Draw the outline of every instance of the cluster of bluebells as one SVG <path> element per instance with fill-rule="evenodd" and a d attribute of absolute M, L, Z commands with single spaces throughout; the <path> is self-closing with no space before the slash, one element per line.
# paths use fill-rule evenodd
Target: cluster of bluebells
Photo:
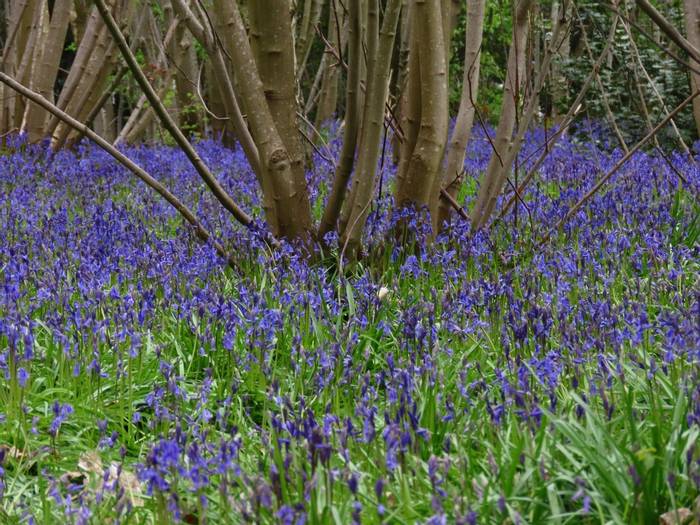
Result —
<path fill-rule="evenodd" d="M 536 242 L 621 155 L 589 142 L 564 141 L 552 151 L 518 209 L 488 231 L 473 234 L 459 217 L 432 242 L 423 217 L 391 214 L 390 186 L 394 171 L 387 159 L 382 171 L 382 191 L 372 209 L 365 238 L 366 262 L 339 276 L 336 268 L 306 259 L 286 244 L 272 254 L 257 234 L 238 227 L 209 194 L 180 151 L 165 147 L 130 148 L 128 154 L 182 198 L 231 251 L 244 256 L 240 273 L 225 267 L 211 246 L 199 244 L 174 211 L 100 151 L 89 146 L 54 154 L 15 137 L 0 160 L 0 384 L 5 407 L 0 429 L 3 440 L 17 434 L 15 424 L 31 426 L 25 449 L 49 437 L 44 466 L 78 439 L 137 474 L 139 497 L 125 497 L 125 485 L 107 471 L 96 495 L 79 486 L 71 496 L 57 464 L 50 472 L 52 509 L 78 523 L 98 522 L 107 507 L 120 518 L 147 513 L 177 521 L 309 523 L 313 522 L 380 523 L 399 515 L 405 521 L 473 523 L 519 519 L 533 510 L 517 490 L 536 492 L 536 483 L 552 483 L 568 512 L 586 514 L 597 491 L 590 478 L 557 476 L 560 458 L 518 453 L 509 464 L 499 454 L 498 442 L 516 431 L 528 436 L 557 432 L 551 420 L 600 418 L 604 424 L 652 417 L 641 405 L 630 410 L 620 394 L 642 385 L 672 385 L 684 399 L 680 433 L 700 428 L 700 310 L 697 285 L 698 247 L 683 236 L 694 218 L 687 197 L 700 191 L 700 167 L 677 154 L 670 161 L 640 153 L 548 243 Z M 261 207 L 255 177 L 241 152 L 204 140 L 197 148 L 236 200 L 249 210 Z M 31 498 L 42 498 L 39 489 L 9 498 L 7 475 L 32 477 L 0 448 L 0 498 L 8 513 L 32 521 Z M 691 495 L 700 486 L 698 452 L 689 445 L 669 476 L 679 495 Z M 476 133 L 466 159 L 467 186 L 473 189 L 488 160 L 491 148 L 482 133 Z M 319 155 L 308 177 L 313 202 L 322 203 L 333 167 Z M 407 221 L 417 243 L 407 246 L 386 245 L 397 220 Z M 632 502 L 644 481 L 639 465 L 624 473 Z M 546 136 L 534 131 L 528 138 L 522 159 L 531 158 Z M 333 139 L 323 156 L 337 156 L 341 145 Z M 532 464 L 532 479 L 512 484 Z M 676 170 L 689 182 L 681 191 Z"/>

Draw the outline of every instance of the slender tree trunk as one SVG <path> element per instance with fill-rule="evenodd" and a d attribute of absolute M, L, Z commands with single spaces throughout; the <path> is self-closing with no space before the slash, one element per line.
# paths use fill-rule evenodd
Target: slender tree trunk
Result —
<path fill-rule="evenodd" d="M 404 172 L 400 172 L 397 182 L 395 197 L 397 207 L 413 207 L 419 210 L 436 202 L 432 193 L 439 191 L 439 185 L 435 184 L 443 156 L 448 131 L 447 72 L 445 45 L 440 0 L 416 1 L 415 19 L 417 23 L 417 42 L 420 42 L 419 53 L 420 69 L 409 74 L 420 76 L 420 90 L 421 110 L 420 125 L 415 146 L 410 155 L 410 161 Z"/>
<path fill-rule="evenodd" d="M 385 105 L 389 88 L 389 75 L 397 25 L 401 7 L 401 0 L 388 0 L 375 54 L 369 57 L 368 70 L 372 72 L 369 78 L 369 83 L 365 100 L 362 137 L 357 171 L 355 177 L 357 182 L 350 200 L 346 204 L 350 210 L 349 219 L 341 235 L 341 243 L 348 248 L 350 258 L 356 258 L 375 186 L 375 178 L 380 151 Z"/>
<path fill-rule="evenodd" d="M 297 116 L 298 107 L 296 97 L 291 4 L 289 0 L 257 0 L 248 7 L 251 23 L 250 39 L 265 97 L 276 129 L 283 142 L 290 159 L 293 178 L 296 206 L 298 210 L 310 210 L 305 174 L 304 158 Z M 310 214 L 305 228 L 311 228 Z"/>
<path fill-rule="evenodd" d="M 240 95 L 247 112 L 252 134 L 258 147 L 263 178 L 271 181 L 277 213 L 277 225 L 270 225 L 277 236 L 299 240 L 307 244 L 311 239 L 311 214 L 306 186 L 300 191 L 296 183 L 292 159 L 276 125 L 265 95 L 264 88 L 236 0 L 229 2 L 216 2 L 217 14 L 225 24 L 226 30 L 234 42 L 229 51 L 235 68 Z M 284 10 L 290 7 L 286 0 L 282 5 L 278 4 L 275 10 Z M 270 53 L 280 53 L 280 49 L 274 50 L 269 49 Z M 279 37 L 289 42 L 281 33 Z M 270 18 L 276 18 L 273 14 L 269 14 Z"/>
<path fill-rule="evenodd" d="M 563 39 L 562 43 L 558 50 L 558 58 L 552 62 L 551 73 L 551 95 L 552 97 L 551 116 L 556 126 L 562 121 L 559 113 L 561 108 L 566 107 L 568 99 L 569 84 L 564 72 L 563 64 L 569 59 L 570 53 L 570 40 L 568 37 Z M 553 26 L 558 23 L 563 23 L 566 19 L 570 18 L 570 8 L 568 8 L 568 0 L 556 0 L 552 2 L 551 13 L 551 22 Z"/>
<path fill-rule="evenodd" d="M 394 114 L 396 119 L 400 126 L 403 124 L 403 112 L 406 96 L 409 62 L 410 40 L 410 14 L 413 9 L 409 9 L 408 0 L 403 0 L 399 37 L 400 39 L 397 70 L 395 89 L 395 103 Z M 394 133 L 392 137 L 392 161 L 395 166 L 399 163 L 401 151 L 401 141 L 398 134 Z"/>
<path fill-rule="evenodd" d="M 42 0 L 29 0 L 26 4 L 26 6 L 19 15 L 17 31 L 15 38 L 16 48 L 16 57 L 18 60 L 16 77 L 19 82 L 26 84 L 30 84 L 30 78 L 32 65 L 35 52 L 34 48 L 38 37 L 37 33 L 40 23 L 42 4 Z M 15 101 L 14 106 L 12 124 L 12 128 L 16 129 L 20 129 L 23 120 L 26 107 L 26 101 L 19 97 Z"/>
<path fill-rule="evenodd" d="M 53 90 L 59 68 L 70 17 L 72 0 L 57 0 L 54 5 L 50 21 L 49 32 L 41 49 L 43 49 L 34 81 L 34 90 L 46 99 L 52 101 L 54 97 Z M 30 142 L 37 142 L 45 136 L 45 127 L 48 117 L 47 111 L 35 104 L 29 104 L 26 127 Z"/>
<path fill-rule="evenodd" d="M 211 113 L 209 117 L 209 125 L 214 138 L 225 142 L 227 115 L 220 91 L 217 85 L 211 63 L 208 59 L 204 64 L 204 89 L 206 93 L 208 109 Z"/>
<path fill-rule="evenodd" d="M 696 0 L 684 0 L 684 14 L 687 39 L 695 48 L 700 49 L 700 3 Z M 693 101 L 693 114 L 696 126 L 697 136 L 700 137 L 700 98 L 696 97 Z M 690 72 L 690 81 L 691 93 L 696 90 L 700 90 L 700 74 L 694 72 Z M 700 69 L 700 63 L 695 63 L 696 69 Z"/>
<path fill-rule="evenodd" d="M 80 41 L 71 67 L 62 88 L 56 105 L 60 110 L 65 110 L 72 97 L 78 88 L 79 84 L 97 44 L 98 39 L 102 33 L 103 25 L 97 10 L 93 8 L 89 16 L 82 39 Z M 46 134 L 52 134 L 58 125 L 60 121 L 56 116 L 52 116 L 49 121 L 46 127 Z"/>
<path fill-rule="evenodd" d="M 320 128 L 322 124 L 334 117 L 336 112 L 338 93 L 338 78 L 340 65 L 331 63 L 333 60 L 332 55 L 327 52 L 323 55 L 322 76 L 320 94 L 315 121 L 315 127 Z M 328 41 L 338 49 L 340 55 L 344 56 L 344 47 L 347 39 L 344 35 L 343 29 L 344 25 L 343 20 L 336 10 L 336 4 L 337 0 L 331 0 L 331 4 L 329 8 L 328 31 Z"/>
<path fill-rule="evenodd" d="M 88 60 L 86 67 L 78 82 L 78 86 L 71 97 L 67 102 L 64 109 L 65 112 L 79 119 L 81 111 L 93 90 L 107 80 L 110 68 L 110 64 L 114 47 L 112 40 L 107 29 L 103 27 Z M 52 148 L 57 149 L 62 147 L 71 128 L 66 123 L 59 123 L 52 135 Z"/>
<path fill-rule="evenodd" d="M 197 56 L 192 36 L 185 24 L 178 24 L 174 37 L 167 47 L 169 53 L 175 69 L 174 73 L 177 110 L 177 118 L 179 126 L 190 132 L 201 133 L 202 129 L 202 122 L 195 108 L 198 107 L 197 101 L 196 86 L 199 81 Z M 162 4 L 166 22 L 168 26 L 176 20 L 171 0 L 164 0 Z"/>
<path fill-rule="evenodd" d="M 3 48 L 1 68 L 5 71 L 12 75 L 16 74 L 17 70 L 23 50 L 20 49 L 20 44 L 24 38 L 20 35 L 23 25 L 21 23 L 28 8 L 29 0 L 16 0 L 7 2 L 7 36 Z M 17 100 L 15 93 L 8 87 L 3 84 L 2 89 L 0 89 L 0 135 L 4 136 L 8 132 L 13 129 L 14 123 L 15 108 Z"/>
<path fill-rule="evenodd" d="M 475 205 L 470 214 L 471 221 L 473 230 L 484 227 L 489 218 L 487 210 L 493 208 L 502 188 L 504 180 L 501 175 L 503 160 L 509 147 L 516 122 L 519 95 L 524 78 L 525 64 L 524 65 L 528 28 L 528 16 L 534 0 L 520 0 L 517 5 L 513 25 L 513 40 L 509 52 L 501 112 L 494 142 L 495 150 L 491 157 L 485 174 L 482 179 Z"/>
<path fill-rule="evenodd" d="M 301 79 L 304 72 L 313 41 L 316 29 L 320 20 L 323 2 L 320 0 L 304 0 L 304 10 L 297 38 L 295 43 L 296 47 L 296 73 L 297 79 Z M 285 6 L 289 5 L 291 17 L 291 6 L 287 0 L 280 0 Z M 249 9 L 252 11 L 258 2 L 257 0 L 250 5 Z"/>
<path fill-rule="evenodd" d="M 474 105 L 477 101 L 480 66 L 480 53 L 483 35 L 483 28 L 486 0 L 469 0 L 466 25 L 463 83 L 459 109 L 448 148 L 446 168 L 442 180 L 442 186 L 452 198 L 456 198 L 462 179 L 466 149 L 471 133 L 476 109 Z M 440 199 L 437 217 L 437 226 L 442 225 L 449 219 L 452 207 L 445 199 Z"/>
<path fill-rule="evenodd" d="M 362 39 L 360 23 L 360 9 L 359 2 L 351 2 L 349 6 L 348 49 L 348 70 L 346 82 L 345 125 L 343 135 L 343 142 L 338 165 L 335 174 L 333 183 L 319 228 L 319 239 L 323 240 L 324 236 L 336 228 L 342 205 L 347 192 L 348 182 L 354 166 L 356 146 L 358 135 L 361 108 L 359 104 L 360 84 L 360 74 L 359 63 L 363 60 L 362 53 Z"/>
<path fill-rule="evenodd" d="M 73 12 L 75 16 L 71 21 L 70 24 L 74 40 L 78 42 L 82 41 L 87 27 L 90 15 L 92 11 L 92 5 L 90 0 L 74 0 L 73 5 Z"/>
<path fill-rule="evenodd" d="M 399 147 L 397 179 L 403 178 L 409 166 L 411 155 L 415 147 L 418 135 L 421 117 L 421 90 L 420 67 L 420 55 L 419 50 L 421 46 L 419 31 L 421 21 L 417 20 L 416 8 L 415 3 L 411 3 L 409 10 L 409 47 L 408 66 L 406 70 L 406 86 L 401 96 L 400 123 L 404 138 Z"/>

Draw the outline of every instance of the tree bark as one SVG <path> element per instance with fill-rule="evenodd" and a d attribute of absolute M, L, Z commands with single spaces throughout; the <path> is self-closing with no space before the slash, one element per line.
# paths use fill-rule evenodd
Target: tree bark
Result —
<path fill-rule="evenodd" d="M 89 16 L 82 39 L 81 39 L 72 64 L 68 74 L 65 80 L 56 104 L 59 109 L 64 110 L 67 106 L 79 86 L 81 79 L 88 65 L 91 56 L 102 33 L 103 25 L 97 9 L 93 8 Z M 61 120 L 54 115 L 50 118 L 45 130 L 46 135 L 52 134 Z"/>
<path fill-rule="evenodd" d="M 274 193 L 274 199 L 277 215 L 277 225 L 269 225 L 277 236 L 301 241 L 307 245 L 311 240 L 311 214 L 306 186 L 300 192 L 295 182 L 293 161 L 277 128 L 265 95 L 264 86 L 259 74 L 256 63 L 240 12 L 236 1 L 229 2 L 219 1 L 215 2 L 216 16 L 220 17 L 233 42 L 229 51 L 235 69 L 240 96 L 247 111 L 249 124 L 260 154 L 260 162 L 264 180 L 269 180 Z M 286 0 L 282 6 L 278 5 L 275 9 L 287 9 L 289 5 Z"/>
<path fill-rule="evenodd" d="M 369 57 L 368 71 L 372 71 L 365 100 L 362 137 L 360 141 L 358 167 L 355 177 L 357 182 L 350 200 L 346 204 L 350 210 L 349 219 L 341 235 L 341 243 L 348 248 L 349 257 L 356 258 L 375 186 L 375 179 L 381 144 L 385 105 L 389 88 L 389 76 L 392 54 L 401 6 L 401 0 L 388 0 L 375 54 Z"/>
<path fill-rule="evenodd" d="M 520 0 L 517 5 L 513 27 L 513 39 L 509 52 L 501 112 L 494 142 L 494 151 L 491 157 L 485 174 L 482 179 L 475 205 L 470 214 L 472 231 L 481 228 L 487 223 L 489 218 L 487 210 L 493 207 L 502 189 L 502 179 L 500 174 L 503 167 L 503 161 L 508 149 L 516 122 L 519 94 L 524 78 L 526 45 L 527 41 L 527 24 L 529 12 L 534 0 Z"/>
<path fill-rule="evenodd" d="M 250 39 L 265 97 L 276 129 L 286 149 L 290 160 L 295 192 L 296 207 L 300 210 L 310 210 L 305 174 L 304 157 L 297 115 L 297 108 L 292 26 L 292 8 L 290 0 L 257 0 L 249 6 L 249 12 L 251 24 Z M 306 227 L 311 228 L 310 214 Z"/>
<path fill-rule="evenodd" d="M 88 60 L 86 67 L 73 94 L 63 108 L 65 112 L 80 120 L 82 110 L 94 89 L 99 89 L 107 81 L 111 66 L 112 57 L 115 47 L 107 29 L 103 27 Z M 52 148 L 56 150 L 62 147 L 71 129 L 66 123 L 62 122 L 58 124 L 52 134 Z"/>
<path fill-rule="evenodd" d="M 466 25 L 463 83 L 458 113 L 448 148 L 446 168 L 442 180 L 442 186 L 452 198 L 456 198 L 462 179 L 466 149 L 471 133 L 476 109 L 474 105 L 477 101 L 480 66 L 480 53 L 483 35 L 483 28 L 486 0 L 469 0 Z M 437 224 L 433 225 L 439 227 L 449 219 L 453 207 L 444 199 L 440 199 L 437 217 Z"/>
<path fill-rule="evenodd" d="M 565 107 L 568 99 L 569 87 L 569 82 L 564 74 L 563 67 L 564 63 L 569 59 L 570 53 L 570 40 L 567 36 L 563 40 L 558 50 L 558 59 L 552 62 L 551 73 L 551 94 L 552 98 L 551 115 L 553 121 L 555 125 L 559 125 L 561 120 L 559 112 L 561 107 Z M 556 0 L 552 2 L 551 13 L 551 22 L 553 26 L 558 23 L 560 24 L 570 17 L 570 9 L 568 5 L 568 0 Z"/>
<path fill-rule="evenodd" d="M 296 77 L 298 81 L 304 73 L 309 54 L 313 41 L 316 28 L 320 20 L 322 8 L 322 0 L 304 0 L 304 9 L 297 38 L 295 43 L 296 51 Z M 254 1 L 248 9 L 253 10 L 258 2 Z M 285 5 L 289 5 L 291 17 L 291 6 L 287 0 L 281 0 Z M 291 49 L 294 49 L 294 45 Z"/>
<path fill-rule="evenodd" d="M 408 0 L 403 0 L 399 36 L 400 41 L 399 45 L 397 71 L 395 82 L 395 94 L 394 114 L 399 126 L 402 126 L 403 120 L 403 110 L 405 103 L 409 63 L 410 41 L 410 14 L 412 10 L 408 8 Z M 395 166 L 399 164 L 401 152 L 401 141 L 398 134 L 394 133 L 392 137 L 392 161 Z"/>
<path fill-rule="evenodd" d="M 44 43 L 40 60 L 34 81 L 34 90 L 46 99 L 52 101 L 54 97 L 53 90 L 59 68 L 70 17 L 72 0 L 56 0 L 50 20 L 49 31 Z M 45 136 L 45 127 L 48 117 L 48 111 L 35 104 L 30 104 L 26 120 L 26 127 L 30 142 L 37 142 Z"/>
<path fill-rule="evenodd" d="M 397 208 L 412 207 L 419 210 L 434 203 L 433 192 L 439 191 L 439 187 L 435 184 L 443 156 L 448 130 L 447 71 L 444 33 L 440 0 L 417 0 L 415 4 L 415 20 L 418 28 L 417 39 L 420 43 L 419 52 L 420 71 L 409 72 L 413 75 L 420 75 L 420 92 L 421 108 L 420 125 L 414 149 L 410 154 L 410 161 L 404 172 L 399 174 L 395 195 L 395 200 Z"/>
<path fill-rule="evenodd" d="M 410 3 L 408 21 L 409 25 L 408 32 L 409 45 L 408 58 L 408 63 L 405 74 L 406 78 L 406 86 L 401 96 L 400 103 L 400 124 L 404 139 L 399 145 L 397 180 L 404 177 L 409 165 L 411 155 L 415 147 L 418 135 L 421 117 L 420 55 L 419 51 L 421 44 L 419 33 L 420 21 L 416 20 L 416 10 L 415 3 Z"/>
<path fill-rule="evenodd" d="M 338 80 L 340 64 L 332 64 L 332 54 L 325 52 L 322 61 L 322 75 L 320 92 L 315 121 L 315 127 L 318 129 L 327 121 L 333 118 L 336 112 L 338 93 Z M 344 25 L 342 17 L 338 16 L 336 5 L 337 0 L 331 0 L 331 4 L 329 7 L 328 30 L 328 41 L 337 48 L 340 56 L 343 57 L 346 40 L 343 29 Z"/>
<path fill-rule="evenodd" d="M 198 63 L 193 39 L 185 24 L 177 24 L 174 37 L 167 46 L 174 68 L 175 90 L 177 109 L 177 118 L 179 126 L 190 132 L 201 133 L 202 129 L 201 119 L 196 110 L 197 102 L 196 85 L 198 81 Z M 171 0 L 166 0 L 162 2 L 166 24 L 170 26 L 176 20 Z"/>
<path fill-rule="evenodd" d="M 346 83 L 345 123 L 343 135 L 343 142 L 338 165 L 335 174 L 333 183 L 319 228 L 318 238 L 322 241 L 326 234 L 336 229 L 337 223 L 343 202 L 347 192 L 348 182 L 354 166 L 356 146 L 360 121 L 361 108 L 359 104 L 360 84 L 360 74 L 359 63 L 363 60 L 362 53 L 362 39 L 360 23 L 360 8 L 359 1 L 349 3 L 348 49 L 348 70 Z"/>
<path fill-rule="evenodd" d="M 700 49 L 700 3 L 696 0 L 684 0 L 684 14 L 687 39 L 695 48 Z M 697 136 L 700 137 L 700 98 L 693 99 L 693 114 L 696 126 Z M 694 72 L 690 72 L 690 81 L 691 93 L 700 89 L 700 74 Z"/>

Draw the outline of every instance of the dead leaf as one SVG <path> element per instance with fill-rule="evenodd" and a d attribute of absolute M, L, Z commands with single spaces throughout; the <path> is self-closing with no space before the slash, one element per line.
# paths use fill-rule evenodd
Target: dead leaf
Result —
<path fill-rule="evenodd" d="M 680 508 L 665 513 L 660 516 L 659 521 L 659 525 L 690 525 L 693 521 L 693 513 L 687 508 Z"/>
<path fill-rule="evenodd" d="M 106 478 L 103 463 L 98 451 L 89 451 L 82 454 L 79 459 L 78 465 L 80 469 L 88 473 L 93 474 L 99 479 L 98 490 L 103 490 L 106 483 L 111 489 L 118 483 L 120 487 L 124 490 L 120 503 L 124 503 L 128 501 L 132 507 L 142 507 L 144 503 L 141 497 L 143 492 L 141 484 L 135 474 L 121 466 L 116 462 L 112 462 L 109 466 Z"/>
<path fill-rule="evenodd" d="M 114 462 L 110 464 L 108 482 L 112 483 L 118 480 L 119 485 L 124 489 L 124 493 L 123 498 L 127 499 L 133 507 L 142 507 L 144 503 L 140 495 L 142 494 L 141 485 L 136 475 L 122 467 L 120 472 L 118 463 Z"/>
<path fill-rule="evenodd" d="M 80 455 L 78 463 L 78 467 L 84 471 L 100 475 L 100 477 L 103 473 L 103 466 L 102 461 L 97 451 L 88 451 Z"/>
<path fill-rule="evenodd" d="M 0 452 L 4 453 L 4 457 L 7 459 L 17 460 L 21 460 L 25 458 L 25 453 L 12 445 L 2 444 L 4 445 L 0 445 Z"/>

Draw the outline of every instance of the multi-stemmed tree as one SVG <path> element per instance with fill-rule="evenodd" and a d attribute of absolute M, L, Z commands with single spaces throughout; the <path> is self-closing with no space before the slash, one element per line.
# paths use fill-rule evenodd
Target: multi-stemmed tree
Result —
<path fill-rule="evenodd" d="M 499 198 L 508 186 L 512 193 L 502 210 L 512 206 L 544 158 L 544 152 L 518 188 L 509 182 L 526 131 L 533 125 L 546 89 L 564 99 L 568 88 L 558 58 L 569 53 L 576 2 L 564 0 L 542 6 L 535 0 L 512 0 L 512 31 L 503 85 L 502 106 L 494 136 L 490 137 L 493 153 L 468 216 L 457 201 L 467 143 L 478 112 L 479 75 L 486 0 L 467 0 L 461 100 L 454 128 L 449 132 L 448 89 L 451 40 L 462 4 L 454 0 L 254 0 L 170 0 L 149 5 L 122 0 L 96 0 L 92 3 L 67 0 L 8 0 L 0 78 L 0 134 L 23 129 L 33 142 L 49 138 L 54 149 L 70 145 L 88 132 L 75 122 L 91 123 L 104 139 L 99 144 L 115 154 L 108 142 L 135 141 L 159 125 L 182 148 L 209 189 L 233 217 L 248 227 L 253 221 L 223 189 L 187 137 L 193 131 L 202 131 L 204 118 L 191 108 L 203 107 L 213 130 L 239 143 L 259 181 L 265 220 L 273 237 L 297 241 L 310 251 L 331 232 L 336 232 L 345 253 L 354 258 L 361 252 L 363 230 L 375 196 L 378 165 L 388 135 L 392 135 L 398 167 L 394 193 L 396 207 L 430 212 L 434 231 L 446 224 L 455 208 L 476 229 L 486 227 L 498 209 Z M 324 144 L 319 127 L 341 107 L 343 144 L 319 225 L 314 225 L 306 179 L 308 148 Z M 685 0 L 687 40 L 645 0 L 638 0 L 639 6 L 689 57 L 693 90 L 700 86 L 696 51 L 700 43 L 700 10 L 692 0 Z M 544 148 L 546 152 L 576 116 L 592 81 L 588 79 L 564 116 L 557 115 L 558 129 Z M 115 114 L 115 96 L 125 97 L 134 83 L 139 87 L 128 114 Z M 589 75 L 601 83 L 598 72 L 609 51 L 607 44 Z M 548 33 L 539 27 L 542 12 L 552 13 Z M 695 100 L 695 116 L 700 129 L 700 99 Z M 19 89 L 28 99 L 11 94 Z M 118 131 L 108 122 L 117 119 Z"/>

